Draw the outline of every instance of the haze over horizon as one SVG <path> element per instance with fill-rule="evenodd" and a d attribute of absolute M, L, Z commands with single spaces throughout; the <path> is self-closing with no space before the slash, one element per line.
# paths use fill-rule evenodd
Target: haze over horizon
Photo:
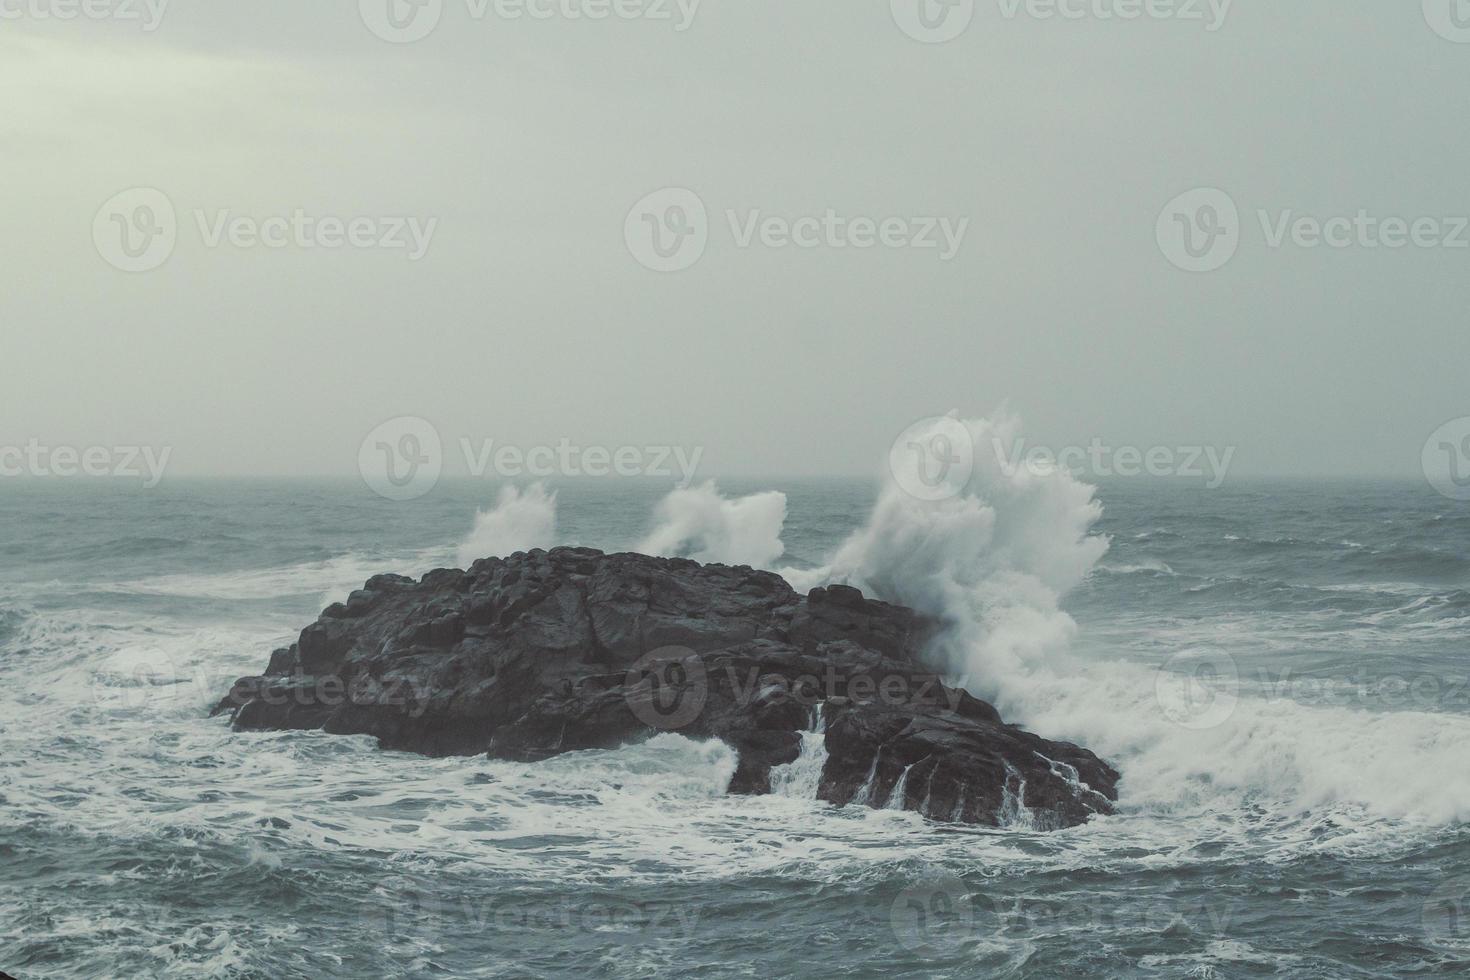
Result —
<path fill-rule="evenodd" d="M 1470 53 L 1414 3 L 1198 3 L 1202 17 L 1100 18 L 1117 3 L 1074 5 L 1081 18 L 1036 16 L 1037 5 L 979 2 L 969 27 L 944 44 L 910 36 L 888 3 L 667 2 L 668 17 L 552 17 L 511 19 L 465 0 L 447 0 L 424 38 L 399 44 L 375 35 L 371 3 L 199 5 L 173 0 L 155 22 L 38 18 L 34 3 L 9 3 L 0 42 L 6 288 L 0 295 L 0 446 L 169 446 L 172 475 L 354 475 L 368 433 L 396 415 L 429 419 L 443 438 L 446 476 L 462 475 L 461 438 L 477 445 L 700 448 L 699 476 L 873 475 L 901 431 L 925 416 L 1016 411 L 1029 446 L 1235 447 L 1230 474 L 1418 476 L 1424 443 L 1445 421 L 1468 415 L 1470 244 L 1462 187 L 1470 153 L 1464 120 Z M 113 200 L 138 188 L 160 191 L 175 214 L 175 242 L 157 267 L 129 273 L 99 242 Z M 1197 273 L 1167 243 L 1171 203 L 1199 187 L 1226 196 L 1236 221 L 1211 198 L 1185 198 L 1192 232 L 1219 216 L 1236 239 Z M 641 219 L 674 233 L 691 217 L 708 243 L 694 260 L 639 251 Z M 334 244 L 322 221 L 370 223 L 360 244 Z M 128 222 L 149 198 L 121 202 Z"/>

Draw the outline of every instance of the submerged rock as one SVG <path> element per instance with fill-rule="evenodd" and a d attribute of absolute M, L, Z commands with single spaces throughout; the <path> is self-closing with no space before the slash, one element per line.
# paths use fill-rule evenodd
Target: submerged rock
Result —
<path fill-rule="evenodd" d="M 770 793 L 773 768 L 797 761 L 806 731 L 825 731 L 825 753 L 815 795 L 826 802 L 912 810 L 938 820 L 990 825 L 1071 826 L 1112 811 L 1119 774 L 1089 751 L 1005 725 L 994 707 L 944 683 L 919 657 L 932 628 L 909 609 L 869 599 L 845 585 L 820 588 L 803 597 L 770 571 L 562 547 L 478 561 L 467 571 L 438 569 L 417 582 L 401 576 L 379 575 L 303 630 L 297 643 L 274 653 L 263 676 L 239 679 L 214 713 L 231 713 L 236 730 L 314 729 L 375 736 L 384 747 L 436 756 L 486 753 L 503 759 L 538 760 L 574 750 L 612 748 L 665 731 L 726 741 L 740 756 L 730 793 Z"/>

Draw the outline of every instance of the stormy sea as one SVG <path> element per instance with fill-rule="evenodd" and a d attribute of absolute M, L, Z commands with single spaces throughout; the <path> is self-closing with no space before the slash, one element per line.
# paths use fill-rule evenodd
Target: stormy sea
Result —
<path fill-rule="evenodd" d="M 580 480 L 507 488 L 480 479 L 447 479 L 420 501 L 394 503 L 352 480 L 168 479 L 152 490 L 102 481 L 8 483 L 0 488 L 0 969 L 19 977 L 897 977 L 1463 977 L 1470 958 L 1470 511 L 1419 482 L 1109 479 L 1021 474 L 979 476 L 956 500 L 913 503 L 881 479 L 724 480 L 679 488 L 654 480 Z M 736 759 L 728 745 L 668 733 L 615 750 L 573 752 L 536 764 L 383 752 L 372 738 L 308 732 L 236 732 L 209 707 L 328 606 L 383 571 L 416 576 L 493 555 L 563 544 L 674 555 L 775 570 L 801 589 L 836 580 L 971 628 L 944 671 L 1028 730 L 1088 747 L 1122 772 L 1117 812 L 1066 830 L 1038 830 L 1021 805 L 998 827 L 959 825 L 900 810 L 832 806 L 814 798 L 824 745 L 815 731 L 767 796 L 726 796 Z"/>

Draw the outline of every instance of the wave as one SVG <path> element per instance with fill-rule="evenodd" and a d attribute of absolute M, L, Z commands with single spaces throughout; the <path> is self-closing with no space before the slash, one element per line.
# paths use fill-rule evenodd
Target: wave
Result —
<path fill-rule="evenodd" d="M 842 545 L 827 566 L 809 572 L 783 571 L 799 589 L 829 582 L 848 584 L 933 617 L 949 625 L 937 652 L 960 675 L 983 687 L 1021 672 L 1066 647 L 1077 625 L 1058 605 L 1061 596 L 1083 581 L 1109 548 L 1109 539 L 1090 531 L 1103 512 L 1093 489 L 1062 470 L 1042 473 L 1027 467 L 1006 467 L 998 454 L 979 452 L 967 482 L 951 497 L 931 502 L 912 495 L 904 488 L 922 485 L 921 459 L 896 460 L 868 522 Z M 1014 445 L 1020 437 L 1019 420 L 1005 415 L 994 422 L 985 419 L 962 423 L 974 446 Z M 915 442 L 937 437 L 951 419 L 935 422 L 935 433 L 918 433 Z"/>
<path fill-rule="evenodd" d="M 785 553 L 781 537 L 787 513 L 787 500 L 783 493 L 772 491 L 735 499 L 723 497 L 714 482 L 697 487 L 674 490 L 659 503 L 655 515 L 656 527 L 635 550 L 650 555 L 690 558 L 700 562 L 768 568 Z"/>
<path fill-rule="evenodd" d="M 1166 562 L 1155 559 L 1141 561 L 1136 564 L 1121 563 L 1115 564 L 1099 564 L 1095 569 L 1096 573 L 1122 576 L 1133 575 L 1142 575 L 1150 577 L 1156 577 L 1161 576 L 1170 577 L 1178 575 Z"/>
<path fill-rule="evenodd" d="M 1005 715 L 1048 736 L 1072 738 L 1110 759 L 1124 772 L 1123 803 L 1127 810 L 1168 811 L 1182 807 L 1276 805 L 1299 811 L 1327 805 L 1357 808 L 1378 817 L 1413 818 L 1442 823 L 1470 818 L 1470 776 L 1463 767 L 1460 746 L 1470 738 L 1470 717 L 1306 706 L 1284 697 L 1259 697 L 1245 691 L 1229 658 L 1217 658 L 1219 670 L 1201 673 L 1197 658 L 1178 659 L 1162 668 L 1078 658 L 1069 650 L 1077 625 L 1059 606 L 1063 596 L 1087 577 L 1108 549 L 1108 540 L 1092 532 L 1102 512 L 1092 489 L 1065 472 L 1009 472 L 977 455 L 974 471 L 955 497 L 938 501 L 919 500 L 905 492 L 916 474 L 892 473 L 865 527 L 853 534 L 824 569 L 783 573 L 799 587 L 839 581 L 934 616 L 947 627 L 931 653 L 974 693 L 994 701 Z M 1017 438 L 1019 423 L 1009 416 L 963 423 L 976 445 Z"/>
<path fill-rule="evenodd" d="M 200 599 L 243 600 L 261 600 L 306 595 L 328 595 L 340 599 L 372 576 L 391 569 L 407 574 L 427 571 L 452 557 L 447 549 L 437 548 L 417 552 L 393 554 L 374 552 L 353 552 L 318 561 L 302 562 L 280 566 L 215 573 L 175 574 L 98 586 L 115 593 Z"/>
<path fill-rule="evenodd" d="M 777 490 L 736 498 L 725 497 L 712 481 L 697 487 L 675 489 L 660 501 L 653 512 L 653 528 L 633 550 L 649 555 L 689 558 L 700 562 L 769 567 L 785 552 L 782 536 L 787 512 L 787 497 Z M 569 543 L 559 536 L 557 525 L 557 494 L 536 483 L 523 491 L 511 486 L 504 489 L 494 508 L 478 513 L 474 529 L 458 549 L 458 563 L 466 568 L 476 560 Z"/>
<path fill-rule="evenodd" d="M 1203 675 L 1195 652 L 1158 667 L 1130 662 L 1089 643 L 1086 657 L 1073 650 L 1078 627 L 1062 600 L 1094 575 L 1135 576 L 1138 588 L 1191 586 L 1278 616 L 1319 610 L 1349 614 L 1339 632 L 1409 621 L 1437 629 L 1460 628 L 1470 612 L 1470 594 L 1462 590 L 1366 592 L 1367 586 L 1311 587 L 1270 580 L 1194 581 L 1159 559 L 1130 557 L 1105 563 L 1112 541 L 1097 531 L 1103 512 L 1094 489 L 1068 473 L 1005 468 L 995 453 L 976 453 L 967 481 L 945 500 L 925 500 L 905 492 L 915 474 L 892 469 L 867 520 L 815 570 L 778 569 L 788 501 L 778 491 L 726 498 L 714 484 L 673 491 L 659 503 L 639 551 L 779 570 L 799 590 L 837 581 L 918 610 L 946 626 L 929 654 L 960 683 L 1043 735 L 1073 739 L 1105 756 L 1123 771 L 1124 809 L 1155 815 L 1195 807 L 1357 808 L 1372 815 L 1450 821 L 1470 816 L 1470 781 L 1456 752 L 1470 736 L 1470 718 L 1441 713 L 1373 711 L 1303 704 L 1251 688 L 1231 675 L 1229 658 L 1202 658 L 1223 668 Z M 218 599 L 269 598 L 307 593 L 345 593 L 396 560 L 424 572 L 458 553 L 459 563 L 557 544 L 556 494 L 537 486 L 504 490 L 462 543 L 397 558 L 364 552 L 280 568 L 213 575 L 159 577 L 117 586 L 119 591 Z M 207 702 L 209 689 L 194 677 L 205 663 L 222 680 L 257 668 L 263 637 L 176 630 L 102 642 L 68 637 L 71 649 L 89 651 L 90 664 L 63 658 L 57 665 L 94 689 L 94 699 L 121 705 L 165 695 L 186 714 Z M 1018 439 L 1020 421 L 1007 416 L 960 423 L 977 446 Z M 1171 636 L 1162 620 L 1153 649 L 1205 640 L 1213 622 Z M 1350 556 L 1369 550 L 1338 544 Z M 1129 623 L 1148 621 L 1137 611 Z"/>
<path fill-rule="evenodd" d="M 556 494 L 547 490 L 543 484 L 537 483 L 522 490 L 514 486 L 504 487 L 494 508 L 478 513 L 473 530 L 457 551 L 459 567 L 467 568 L 476 560 L 489 557 L 505 557 L 518 552 L 550 548 L 556 543 Z"/>

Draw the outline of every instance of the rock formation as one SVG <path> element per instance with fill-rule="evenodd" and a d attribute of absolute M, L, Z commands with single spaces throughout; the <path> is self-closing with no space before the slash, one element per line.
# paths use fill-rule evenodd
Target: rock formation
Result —
<path fill-rule="evenodd" d="M 1112 811 L 1119 774 L 1084 748 L 1046 740 L 1003 723 L 994 707 L 944 683 L 920 658 L 933 627 L 908 609 L 866 598 L 854 588 L 833 585 L 802 596 L 775 573 L 682 560 L 564 548 L 478 561 L 468 570 L 437 570 L 417 580 L 382 574 L 322 614 L 291 647 L 275 651 L 263 676 L 240 679 L 218 707 L 239 730 L 323 729 L 329 733 L 373 735 L 385 748 L 438 756 L 486 753 L 505 759 L 538 760 L 569 751 L 617 747 L 665 731 L 728 742 L 740 755 L 730 793 L 770 793 L 773 769 L 797 761 L 806 731 L 825 731 L 825 757 L 815 795 L 824 802 L 909 809 L 937 820 L 992 825 L 1017 823 L 1044 828 L 1071 826 Z"/>

